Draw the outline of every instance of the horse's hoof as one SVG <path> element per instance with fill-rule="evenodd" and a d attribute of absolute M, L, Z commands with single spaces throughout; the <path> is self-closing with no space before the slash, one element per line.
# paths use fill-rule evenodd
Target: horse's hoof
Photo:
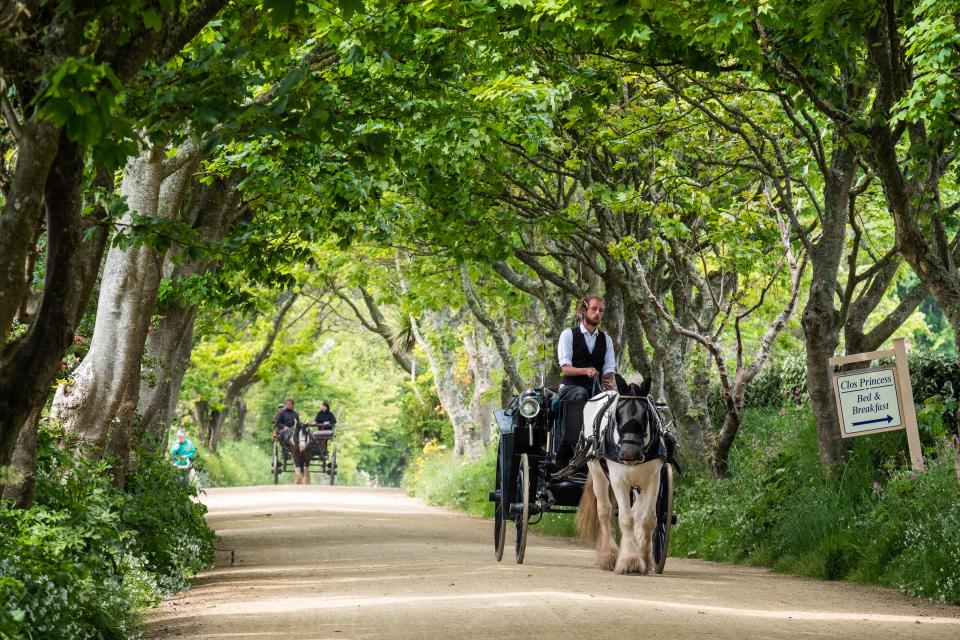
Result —
<path fill-rule="evenodd" d="M 613 570 L 616 563 L 617 556 L 616 552 L 612 552 L 607 554 L 601 554 L 598 558 L 598 564 L 600 568 L 606 571 Z"/>
<path fill-rule="evenodd" d="M 632 573 L 644 573 L 646 569 L 646 563 L 634 554 L 625 554 L 623 557 L 619 558 L 614 569 L 614 572 L 620 575 Z"/>

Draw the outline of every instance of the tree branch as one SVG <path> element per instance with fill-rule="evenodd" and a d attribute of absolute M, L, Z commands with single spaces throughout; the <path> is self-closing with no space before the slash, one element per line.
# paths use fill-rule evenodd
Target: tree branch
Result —
<path fill-rule="evenodd" d="M 470 279 L 469 270 L 465 262 L 460 265 L 460 276 L 461 282 L 469 308 L 473 314 L 487 330 L 493 339 L 502 361 L 508 378 L 511 384 L 518 393 L 523 392 L 523 384 L 514 358 L 503 339 L 502 333 L 497 325 L 481 306 L 476 292 Z"/>

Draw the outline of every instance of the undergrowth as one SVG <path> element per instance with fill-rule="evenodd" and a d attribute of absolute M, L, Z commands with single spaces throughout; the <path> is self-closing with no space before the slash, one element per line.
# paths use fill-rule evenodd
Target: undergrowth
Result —
<path fill-rule="evenodd" d="M 0 505 L 0 639 L 30 639 L 128 638 L 136 632 L 138 610 L 158 602 L 165 594 L 184 587 L 189 576 L 212 563 L 214 533 L 204 523 L 205 507 L 191 499 L 196 491 L 183 482 L 181 474 L 164 457 L 143 451 L 137 453 L 138 467 L 128 475 L 125 491 L 112 486 L 110 468 L 104 463 L 89 463 L 75 458 L 58 447 L 51 435 L 41 431 L 35 505 L 26 510 Z"/>
<path fill-rule="evenodd" d="M 199 450 L 195 464 L 201 485 L 212 487 L 230 487 L 272 484 L 271 461 L 272 453 L 268 448 L 271 443 L 265 444 L 249 438 L 238 441 L 226 440 L 221 442 L 216 453 L 204 449 L 198 442 L 194 441 Z M 280 474 L 280 483 L 292 483 L 293 473 Z"/>

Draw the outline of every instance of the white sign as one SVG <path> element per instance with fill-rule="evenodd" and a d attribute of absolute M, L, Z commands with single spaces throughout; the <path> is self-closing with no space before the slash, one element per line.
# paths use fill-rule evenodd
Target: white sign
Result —
<path fill-rule="evenodd" d="M 894 366 L 834 374 L 834 385 L 840 411 L 841 433 L 843 437 L 848 437 L 903 428 L 897 384 L 897 372 Z"/>

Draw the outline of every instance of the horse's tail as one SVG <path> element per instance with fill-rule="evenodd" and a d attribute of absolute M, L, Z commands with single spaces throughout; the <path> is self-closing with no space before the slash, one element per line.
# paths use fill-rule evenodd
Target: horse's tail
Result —
<path fill-rule="evenodd" d="M 588 473 L 587 481 L 584 486 L 582 495 L 577 509 L 575 521 L 575 526 L 579 540 L 585 543 L 592 543 L 596 541 L 600 526 L 597 507 L 597 499 L 593 487 L 592 473 Z"/>

